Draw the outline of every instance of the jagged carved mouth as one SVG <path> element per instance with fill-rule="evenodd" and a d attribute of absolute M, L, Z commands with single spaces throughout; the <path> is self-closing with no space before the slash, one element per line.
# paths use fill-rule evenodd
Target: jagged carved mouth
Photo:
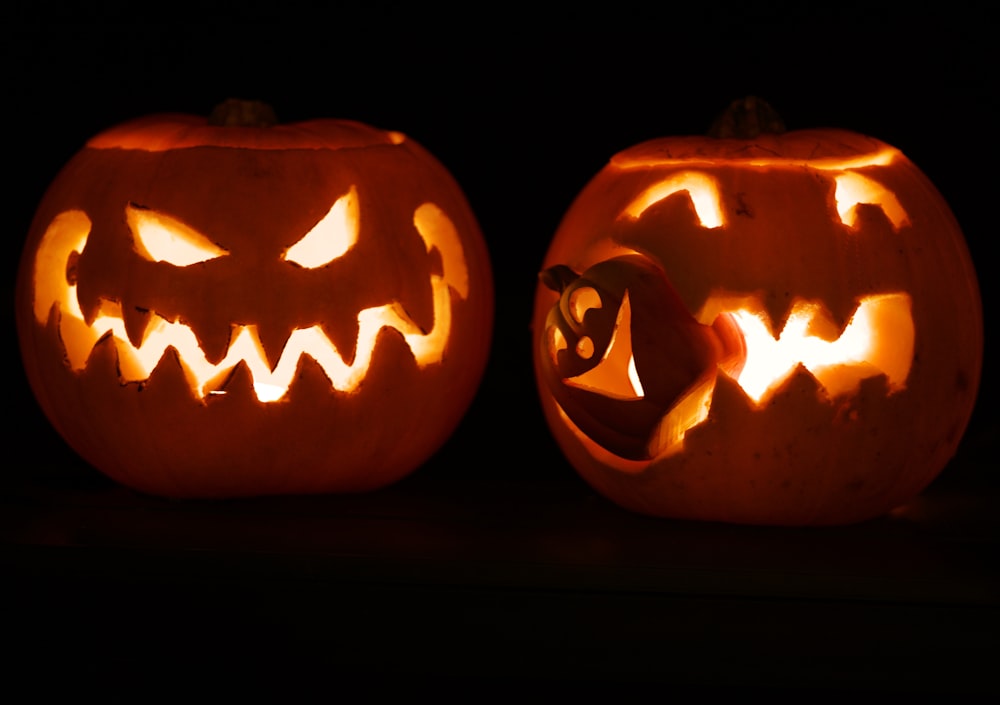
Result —
<path fill-rule="evenodd" d="M 724 320 L 729 329 L 738 332 L 738 341 L 717 364 L 717 371 L 733 379 L 757 408 L 765 406 L 796 370 L 804 369 L 815 378 L 821 392 L 831 399 L 853 395 L 863 380 L 880 375 L 885 376 L 889 394 L 904 390 L 913 359 L 915 333 L 909 296 L 903 292 L 862 297 L 852 318 L 842 330 L 837 329 L 821 303 L 796 301 L 780 333 L 774 334 L 771 322 L 750 297 L 718 295 L 707 303 L 697 319 L 710 322 Z M 710 369 L 675 398 L 664 400 L 649 395 L 637 367 L 633 347 L 632 313 L 627 290 L 615 317 L 615 325 L 609 343 L 594 366 L 580 374 L 558 380 L 566 387 L 613 400 L 606 413 L 618 413 L 622 403 L 645 401 L 661 406 L 656 425 L 642 451 L 652 457 L 678 450 L 687 431 L 705 421 L 710 413 L 717 372 Z M 549 327 L 547 345 L 553 366 L 558 367 L 560 354 L 567 352 L 567 342 L 559 327 Z M 671 365 L 671 350 L 663 350 L 663 365 Z M 623 456 L 636 456 L 636 452 L 618 449 Z M 577 342 L 575 354 L 588 347 Z M 572 421 L 575 414 L 562 410 Z"/>
<path fill-rule="evenodd" d="M 319 325 L 292 330 L 277 359 L 269 359 L 254 324 L 233 324 L 228 348 L 220 361 L 212 363 L 201 348 L 194 330 L 183 322 L 170 320 L 151 311 L 143 331 L 128 331 L 119 301 L 103 297 L 96 311 L 85 316 L 78 300 L 73 263 L 84 252 L 92 225 L 84 211 L 72 210 L 59 214 L 48 227 L 36 256 L 34 272 L 34 316 L 41 326 L 54 314 L 69 367 L 77 373 L 84 369 L 95 345 L 109 339 L 116 348 L 120 381 L 124 384 L 145 382 L 170 348 L 176 351 L 194 396 L 200 400 L 223 393 L 233 370 L 242 363 L 251 374 L 255 394 L 262 403 L 283 399 L 303 355 L 313 358 L 329 378 L 332 390 L 346 393 L 357 388 L 366 375 L 380 333 L 387 328 L 398 332 L 408 345 L 419 368 L 442 361 L 452 324 L 452 293 L 464 300 L 468 294 L 468 275 L 460 239 L 454 225 L 436 205 L 427 202 L 415 210 L 413 223 L 428 252 L 438 250 L 443 273 L 428 275 L 433 301 L 433 325 L 428 329 L 414 322 L 399 301 L 360 310 L 357 315 L 358 335 L 352 358 L 348 360 Z M 228 254 L 197 233 L 165 216 L 129 206 L 127 216 L 137 252 L 149 259 L 182 267 Z M 353 189 L 335 202 L 327 216 L 297 244 L 287 249 L 281 256 L 300 267 L 316 268 L 344 254 L 357 239 L 358 225 L 357 193 Z"/>

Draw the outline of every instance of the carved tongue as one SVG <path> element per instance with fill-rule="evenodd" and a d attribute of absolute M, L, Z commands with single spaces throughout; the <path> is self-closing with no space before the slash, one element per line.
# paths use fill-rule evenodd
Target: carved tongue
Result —
<path fill-rule="evenodd" d="M 602 302 L 621 301 L 610 345 L 597 364 L 582 374 L 567 378 L 565 368 L 558 370 L 553 366 L 545 370 L 553 394 L 576 425 L 594 441 L 621 457 L 639 460 L 649 458 L 650 440 L 665 414 L 715 378 L 716 370 L 741 368 L 746 354 L 743 338 L 734 321 L 723 315 L 712 326 L 700 324 L 684 305 L 663 272 L 645 257 L 636 255 L 615 258 L 595 265 L 575 279 L 568 267 L 555 267 L 545 272 L 542 281 L 551 288 L 564 291 L 570 286 L 592 286 L 601 292 Z M 629 376 L 629 386 L 609 383 L 616 376 Z M 620 392 L 627 387 L 635 391 L 631 398 Z"/>
<path fill-rule="evenodd" d="M 696 382 L 719 367 L 725 359 L 727 366 L 739 366 L 746 355 L 741 332 L 728 317 L 721 317 L 711 326 L 700 324 L 686 308 L 664 274 L 651 264 L 640 263 L 639 257 L 621 264 L 636 271 L 629 275 L 628 288 L 632 304 L 632 344 L 636 370 L 644 388 L 646 398 L 665 410 L 677 403 Z M 640 274 L 640 266 L 646 270 Z"/>

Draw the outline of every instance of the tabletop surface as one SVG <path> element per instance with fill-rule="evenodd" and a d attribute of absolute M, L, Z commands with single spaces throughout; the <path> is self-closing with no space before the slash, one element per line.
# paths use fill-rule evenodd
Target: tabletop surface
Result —
<path fill-rule="evenodd" d="M 436 691 L 459 684 L 492 694 L 545 686 L 563 694 L 613 692 L 655 686 L 658 693 L 719 691 L 841 695 L 858 692 L 999 693 L 994 667 L 1000 652 L 1000 495 L 994 483 L 937 482 L 911 503 L 879 519 L 847 527 L 778 528 L 667 520 L 626 513 L 570 474 L 539 479 L 459 467 L 447 453 L 393 487 L 362 495 L 263 498 L 247 500 L 182 501 L 143 496 L 93 474 L 40 478 L 25 472 L 0 495 L 0 552 L 7 591 L 4 620 L 26 667 L 52 663 L 90 675 L 112 671 L 143 684 L 169 670 L 177 686 L 190 673 L 238 673 L 237 682 L 280 691 L 320 674 L 369 689 L 418 682 Z M 986 477 L 986 461 L 960 455 L 954 462 L 973 470 L 949 476 Z"/>

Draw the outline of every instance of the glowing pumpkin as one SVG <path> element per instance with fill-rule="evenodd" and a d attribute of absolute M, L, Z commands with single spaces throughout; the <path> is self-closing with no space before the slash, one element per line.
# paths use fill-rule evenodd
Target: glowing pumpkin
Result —
<path fill-rule="evenodd" d="M 568 460 L 593 487 L 625 508 L 658 516 L 764 524 L 831 524 L 855 522 L 882 514 L 918 494 L 951 459 L 970 417 L 979 383 L 983 350 L 982 315 L 977 282 L 963 236 L 946 203 L 925 176 L 897 150 L 877 140 L 841 130 L 824 129 L 717 137 L 659 138 L 622 151 L 583 189 L 564 217 L 546 255 L 532 320 L 536 379 L 547 422 Z M 758 103 L 736 104 L 762 123 L 771 119 Z"/>
<path fill-rule="evenodd" d="M 405 136 L 349 121 L 321 120 L 278 126 L 258 104 L 235 101 L 223 105 L 211 119 L 176 115 L 150 116 L 94 136 L 63 170 L 42 199 L 23 253 L 17 287 L 17 323 L 26 374 L 43 411 L 66 441 L 88 462 L 118 481 L 145 492 L 174 497 L 210 497 L 368 490 L 396 481 L 423 463 L 452 434 L 475 394 L 489 351 L 493 309 L 491 273 L 484 241 L 460 187 L 434 157 Z"/>

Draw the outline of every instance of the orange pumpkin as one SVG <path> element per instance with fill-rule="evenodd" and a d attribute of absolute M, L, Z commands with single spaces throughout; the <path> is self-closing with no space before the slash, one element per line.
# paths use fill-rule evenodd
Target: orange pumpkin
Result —
<path fill-rule="evenodd" d="M 224 104 L 210 119 L 161 114 L 121 125 L 94 137 L 64 168 L 42 199 L 24 249 L 17 284 L 17 325 L 26 373 L 41 408 L 61 435 L 89 463 L 120 482 L 144 492 L 173 497 L 214 497 L 369 490 L 389 484 L 417 468 L 450 437 L 474 396 L 488 356 L 493 314 L 493 289 L 487 249 L 460 186 L 434 157 L 406 136 L 349 121 L 321 120 L 280 126 L 257 104 L 235 101 Z"/>
<path fill-rule="evenodd" d="M 971 414 L 979 382 L 983 351 L 982 311 L 976 277 L 962 233 L 945 201 L 920 170 L 896 149 L 870 137 L 833 129 L 744 132 L 742 126 L 775 122 L 766 105 L 751 100 L 737 103 L 720 125 L 737 128 L 727 136 L 669 137 L 642 143 L 615 155 L 581 192 L 563 218 L 546 255 L 532 318 L 536 380 L 547 423 L 568 460 L 594 488 L 625 508 L 652 515 L 743 523 L 799 525 L 850 523 L 878 516 L 909 500 L 927 486 L 953 456 Z"/>

